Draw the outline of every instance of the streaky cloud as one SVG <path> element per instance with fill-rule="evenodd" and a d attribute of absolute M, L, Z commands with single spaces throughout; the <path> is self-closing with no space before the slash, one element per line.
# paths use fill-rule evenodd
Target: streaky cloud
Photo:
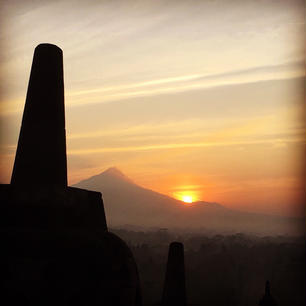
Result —
<path fill-rule="evenodd" d="M 103 88 L 97 88 L 83 91 L 71 92 L 67 94 L 68 100 L 68 106 L 79 106 L 91 104 L 111 102 L 139 96 L 152 96 L 171 93 L 176 93 L 200 89 L 206 89 L 224 86 L 229 86 L 266 81 L 291 79 L 305 77 L 305 70 L 302 62 L 291 62 L 283 64 L 249 68 L 243 70 L 231 71 L 219 74 L 205 75 L 201 75 L 197 74 L 163 78 L 139 83 Z M 73 101 L 73 96 L 82 96 L 87 94 L 86 101 L 82 99 L 77 102 Z M 164 87 L 160 86 L 156 86 L 165 84 L 170 84 L 171 86 Z M 111 94 L 101 95 L 97 95 L 97 94 L 102 93 L 108 92 Z M 129 89 L 133 89 L 138 87 L 140 90 L 132 91 Z M 91 97 L 87 97 L 95 93 L 96 95 Z"/>
<path fill-rule="evenodd" d="M 246 141 L 240 141 L 218 142 L 207 142 L 187 143 L 183 143 L 179 144 L 175 143 L 171 144 L 153 145 L 136 146 L 116 147 L 105 147 L 90 149 L 73 149 L 67 151 L 68 155 L 80 155 L 93 154 L 107 152 L 118 152 L 141 151 L 157 150 L 170 149 L 197 148 L 206 147 L 229 146 L 241 145 L 264 144 L 271 144 L 273 145 L 281 143 L 301 143 L 306 144 L 305 139 L 298 137 L 294 138 L 292 137 L 287 139 L 273 139 L 275 140 L 266 139 Z"/>

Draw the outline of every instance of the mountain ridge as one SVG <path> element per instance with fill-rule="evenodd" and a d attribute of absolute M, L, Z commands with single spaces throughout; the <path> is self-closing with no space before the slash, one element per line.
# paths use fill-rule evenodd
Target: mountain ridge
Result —
<path fill-rule="evenodd" d="M 196 201 L 189 204 L 182 201 L 156 191 L 139 185 L 137 184 L 120 170 L 116 167 L 115 166 L 108 168 L 100 173 L 92 176 L 77 183 L 73 185 L 75 187 L 86 184 L 92 181 L 93 180 L 102 178 L 104 176 L 108 176 L 108 179 L 119 179 L 134 185 L 134 187 L 160 195 L 160 196 L 168 198 L 172 200 L 178 201 L 180 204 L 188 206 L 192 206 L 196 204 L 201 204 L 214 205 L 219 206 L 225 209 L 229 209 L 218 203 L 214 202 L 200 201 Z M 103 191 L 97 190 L 95 191 L 99 191 L 103 194 Z"/>
<path fill-rule="evenodd" d="M 111 226 L 121 226 L 125 224 L 130 224 L 135 226 L 148 227 L 185 228 L 201 230 L 205 228 L 225 232 L 243 232 L 265 234 L 285 234 L 293 232 L 300 231 L 301 222 L 284 217 L 273 216 L 235 210 L 227 208 L 218 203 L 212 202 L 199 201 L 188 204 L 171 197 L 143 187 L 138 185 L 116 167 L 111 167 L 100 173 L 79 182 L 72 186 L 102 192 L 104 205 L 105 210 L 108 222 Z"/>

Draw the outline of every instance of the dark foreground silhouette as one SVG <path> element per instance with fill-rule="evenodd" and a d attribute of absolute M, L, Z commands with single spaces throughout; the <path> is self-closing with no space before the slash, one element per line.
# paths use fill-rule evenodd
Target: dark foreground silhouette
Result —
<path fill-rule="evenodd" d="M 141 305 L 140 288 L 137 269 L 132 253 L 125 243 L 117 236 L 108 232 L 101 193 L 67 186 L 66 146 L 65 135 L 64 100 L 62 51 L 56 46 L 48 44 L 41 44 L 35 50 L 15 161 L 10 185 L 1 185 L 1 211 L 0 215 L 1 237 L 0 270 L 1 280 L 0 297 L 2 305 L 123 305 Z"/>
<path fill-rule="evenodd" d="M 265 289 L 265 293 L 261 300 L 260 299 L 259 305 L 262 306 L 277 306 L 277 304 L 275 300 L 272 296 L 270 292 L 270 282 L 268 281 L 266 281 Z"/>
<path fill-rule="evenodd" d="M 143 305 L 160 305 L 164 285 L 169 244 L 173 241 L 181 241 L 184 245 L 184 253 L 187 305 L 208 306 L 257 306 L 264 295 L 266 279 L 271 282 L 271 294 L 279 306 L 302 306 L 306 305 L 305 242 L 305 236 L 298 237 L 276 236 L 264 237 L 242 234 L 226 234 L 196 233 L 185 231 L 175 231 L 164 229 L 117 229 L 113 227 L 112 231 L 129 243 L 128 244 L 135 257 L 141 281 Z"/>

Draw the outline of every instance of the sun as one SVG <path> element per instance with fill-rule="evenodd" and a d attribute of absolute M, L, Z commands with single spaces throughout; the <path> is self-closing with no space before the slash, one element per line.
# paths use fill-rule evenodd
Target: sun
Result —
<path fill-rule="evenodd" d="M 177 189 L 172 195 L 174 198 L 183 202 L 186 204 L 190 204 L 195 202 L 198 201 L 199 197 L 199 196 L 198 192 L 189 188 L 187 188 L 191 186 L 182 186 L 178 187 L 177 188 Z"/>
<path fill-rule="evenodd" d="M 183 197 L 182 195 L 182 201 L 186 203 L 192 203 L 193 201 L 193 200 L 192 196 L 188 195 L 184 195 Z"/>

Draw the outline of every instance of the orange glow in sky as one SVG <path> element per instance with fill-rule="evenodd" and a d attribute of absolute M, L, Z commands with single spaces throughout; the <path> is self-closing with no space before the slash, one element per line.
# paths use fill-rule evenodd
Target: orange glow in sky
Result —
<path fill-rule="evenodd" d="M 184 202 L 185 203 L 192 203 L 200 200 L 199 197 L 198 192 L 193 190 L 187 189 L 183 187 L 179 187 L 175 190 L 179 190 L 173 193 L 172 196 L 177 199 Z"/>
<path fill-rule="evenodd" d="M 192 203 L 193 201 L 193 200 L 192 196 L 188 195 L 184 195 L 182 198 L 183 202 L 188 203 Z"/>
<path fill-rule="evenodd" d="M 300 215 L 305 203 L 305 47 L 305 2 L 297 0 L 285 1 L 182 1 L 144 1 L 137 2 L 128 0 L 83 2 L 75 0 L 55 1 L 1 1 L 0 16 L 2 28 L 1 41 L 4 53 L 0 55 L 0 82 L 1 86 L 0 107 L 0 183 L 9 183 L 13 166 L 34 49 L 40 42 L 57 44 L 63 51 L 65 87 L 65 105 L 68 172 L 69 186 L 115 166 L 139 185 L 188 203 L 199 201 L 220 203 L 229 208 L 284 215 Z"/>

